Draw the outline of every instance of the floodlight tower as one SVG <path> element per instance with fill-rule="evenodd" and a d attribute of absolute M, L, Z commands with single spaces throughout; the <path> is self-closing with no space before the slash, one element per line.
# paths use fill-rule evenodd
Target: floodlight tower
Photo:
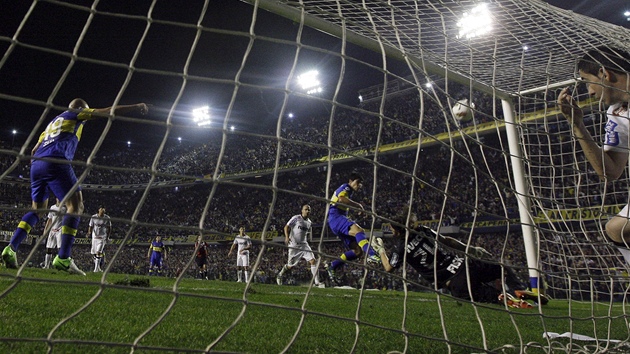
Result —
<path fill-rule="evenodd" d="M 318 78 L 319 72 L 315 70 L 311 70 L 304 73 L 298 76 L 297 79 L 298 84 L 306 93 L 310 95 L 320 93 L 323 91 L 320 82 Z"/>
<path fill-rule="evenodd" d="M 193 121 L 199 126 L 202 126 L 207 125 L 211 123 L 210 110 L 209 106 L 202 106 L 204 107 L 197 108 L 192 110 Z"/>
<path fill-rule="evenodd" d="M 481 3 L 468 12 L 463 13 L 462 18 L 456 23 L 459 30 L 457 38 L 464 38 L 469 39 L 487 34 L 492 30 L 492 19 L 487 4 Z"/>

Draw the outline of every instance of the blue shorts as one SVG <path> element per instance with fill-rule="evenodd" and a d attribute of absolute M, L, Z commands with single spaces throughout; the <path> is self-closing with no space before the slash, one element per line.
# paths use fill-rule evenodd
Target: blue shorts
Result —
<path fill-rule="evenodd" d="M 328 224 L 332 232 L 339 238 L 343 241 L 347 248 L 350 248 L 350 246 L 353 242 L 357 243 L 355 237 L 348 235 L 351 226 L 356 223 L 346 215 L 334 213 L 329 213 L 328 218 Z"/>
<path fill-rule="evenodd" d="M 162 267 L 162 253 L 154 252 L 151 255 L 150 262 L 150 266 L 153 267 Z"/>
<path fill-rule="evenodd" d="M 72 165 L 55 163 L 41 160 L 36 160 L 32 162 L 30 174 L 31 176 L 31 195 L 34 202 L 40 203 L 48 199 L 51 191 L 58 199 L 62 200 L 77 182 L 77 178 L 73 170 Z M 77 191 L 81 190 L 80 185 Z"/>

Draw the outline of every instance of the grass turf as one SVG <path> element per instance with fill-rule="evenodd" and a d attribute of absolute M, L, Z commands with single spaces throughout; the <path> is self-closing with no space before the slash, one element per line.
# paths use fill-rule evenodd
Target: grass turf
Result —
<path fill-rule="evenodd" d="M 507 309 L 498 305 L 476 305 L 429 293 L 382 291 L 364 291 L 333 288 L 309 290 L 307 286 L 279 286 L 253 283 L 248 289 L 243 283 L 186 279 L 180 280 L 155 277 L 129 277 L 119 274 L 89 274 L 85 278 L 49 270 L 27 269 L 16 279 L 16 270 L 2 269 L 0 277 L 0 353 L 42 353 L 51 349 L 53 353 L 126 353 L 145 353 L 217 351 L 221 352 L 277 353 L 286 349 L 288 353 L 385 353 L 390 352 L 425 353 L 471 353 L 491 351 L 540 353 L 549 352 L 550 343 L 543 336 L 543 332 L 571 332 L 601 338 L 628 339 L 629 332 L 622 304 L 586 303 L 556 299 L 540 309 Z M 558 353 L 589 345 L 597 350 L 597 344 L 560 339 L 553 342 Z M 607 342 L 599 342 L 603 351 Z"/>

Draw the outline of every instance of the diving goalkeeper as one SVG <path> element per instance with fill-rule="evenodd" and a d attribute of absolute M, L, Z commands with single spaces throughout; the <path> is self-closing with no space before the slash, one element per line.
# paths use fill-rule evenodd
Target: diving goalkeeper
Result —
<path fill-rule="evenodd" d="M 525 300 L 531 300 L 544 304 L 548 303 L 548 298 L 527 290 L 527 286 L 520 279 L 512 268 L 486 259 L 491 255 L 481 247 L 469 247 L 468 252 L 471 257 L 465 257 L 466 245 L 455 239 L 447 236 L 441 235 L 427 227 L 421 225 L 410 229 L 408 243 L 405 242 L 405 227 L 392 223 L 393 238 L 385 244 L 382 239 L 376 239 L 371 245 L 380 255 L 385 271 L 390 272 L 402 265 L 406 250 L 406 262 L 417 271 L 423 279 L 434 285 L 439 289 L 447 289 L 453 297 L 476 302 L 504 304 L 504 300 L 509 307 L 528 308 L 533 306 Z M 502 290 L 495 286 L 495 280 L 500 280 L 506 289 L 507 300 Z M 393 220 L 399 224 L 406 224 L 406 218 L 398 217 Z M 468 284 L 468 277 L 470 281 L 470 288 Z"/>

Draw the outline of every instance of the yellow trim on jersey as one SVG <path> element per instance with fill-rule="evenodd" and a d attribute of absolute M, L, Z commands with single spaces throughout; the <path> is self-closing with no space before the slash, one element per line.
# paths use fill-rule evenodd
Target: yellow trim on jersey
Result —
<path fill-rule="evenodd" d="M 88 108 L 89 109 L 84 109 L 79 112 L 77 116 L 77 120 L 83 121 L 84 120 L 90 120 L 96 118 L 92 116 L 92 114 L 95 110 L 96 109 L 92 109 Z"/>
<path fill-rule="evenodd" d="M 20 221 L 19 225 L 18 223 L 18 228 L 24 229 L 28 235 L 30 233 L 32 228 L 31 225 L 24 221 Z"/>
<path fill-rule="evenodd" d="M 364 239 L 360 241 L 359 240 L 358 245 L 362 248 L 364 248 L 362 247 L 370 242 L 366 239 Z"/>
<path fill-rule="evenodd" d="M 336 207 L 341 210 L 343 210 L 345 211 L 349 209 L 349 207 L 341 204 L 339 205 L 337 205 L 338 200 L 339 202 L 340 197 L 345 197 L 349 194 L 348 193 L 346 190 L 342 190 L 342 192 L 337 195 L 333 195 L 331 199 L 331 205 Z"/>
<path fill-rule="evenodd" d="M 61 230 L 62 234 L 67 234 L 72 236 L 76 236 L 77 232 L 77 229 L 72 228 L 68 226 L 62 226 Z"/>

